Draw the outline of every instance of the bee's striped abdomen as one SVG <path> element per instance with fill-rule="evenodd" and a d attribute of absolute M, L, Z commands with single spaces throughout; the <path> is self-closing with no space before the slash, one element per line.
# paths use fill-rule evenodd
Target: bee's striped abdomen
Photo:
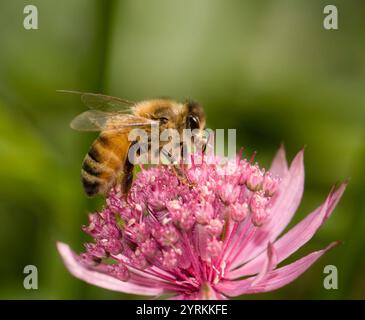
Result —
<path fill-rule="evenodd" d="M 102 172 L 101 163 L 95 160 L 89 154 L 92 149 L 91 149 L 85 158 L 82 167 L 81 175 L 82 179 L 82 183 L 85 191 L 88 196 L 92 196 L 98 193 L 99 193 L 100 187 L 106 182 L 98 177 L 100 176 Z M 94 149 L 92 153 L 95 153 Z"/>
<path fill-rule="evenodd" d="M 114 183 L 117 175 L 119 172 L 121 167 L 124 163 L 127 155 L 128 149 L 125 144 L 128 143 L 127 136 L 120 134 L 102 133 L 94 142 L 84 160 L 81 172 L 81 178 L 84 189 L 88 196 L 93 196 L 97 194 L 105 194 Z"/>

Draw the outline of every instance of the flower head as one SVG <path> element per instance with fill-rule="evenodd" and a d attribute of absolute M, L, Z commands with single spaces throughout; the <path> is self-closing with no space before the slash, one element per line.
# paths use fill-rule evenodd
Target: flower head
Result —
<path fill-rule="evenodd" d="M 90 214 L 88 225 L 83 228 L 94 240 L 85 245 L 86 251 L 80 255 L 75 255 L 66 244 L 58 243 L 58 249 L 69 271 L 75 276 L 89 283 L 112 290 L 141 295 L 158 295 L 169 294 L 178 299 L 222 299 L 233 296 L 275 290 L 293 281 L 308 268 L 335 243 L 330 244 L 327 248 L 312 253 L 299 260 L 280 268 L 275 267 L 305 244 L 330 215 L 345 189 L 344 183 L 330 193 L 325 202 L 284 235 L 280 235 L 292 218 L 301 200 L 304 183 L 303 151 L 299 152 L 288 169 L 284 149 L 280 148 L 271 168 L 267 173 L 257 165 L 240 158 L 220 163 L 219 158 L 209 162 L 205 160 L 186 169 L 186 177 L 191 181 L 192 186 L 182 182 L 168 166 L 158 166 L 139 172 L 127 198 L 112 190 L 102 211 Z"/>

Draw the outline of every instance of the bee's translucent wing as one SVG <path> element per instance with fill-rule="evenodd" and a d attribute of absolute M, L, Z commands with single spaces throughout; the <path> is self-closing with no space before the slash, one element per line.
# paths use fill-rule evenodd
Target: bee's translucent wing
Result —
<path fill-rule="evenodd" d="M 81 92 L 77 91 L 65 90 L 57 90 L 57 92 L 72 94 L 79 95 L 84 105 L 91 109 L 96 109 L 100 110 L 103 109 L 114 108 L 122 110 L 127 112 L 131 110 L 131 108 L 135 103 L 131 101 L 111 96 L 95 93 Z"/>
<path fill-rule="evenodd" d="M 153 124 L 157 124 L 158 122 L 151 120 L 147 118 L 136 116 L 129 114 L 124 114 L 116 112 L 107 112 L 96 110 L 90 110 L 80 114 L 73 119 L 70 124 L 71 128 L 80 131 L 107 131 L 114 130 L 123 131 L 123 129 L 129 129 L 135 127 L 147 127 Z"/>

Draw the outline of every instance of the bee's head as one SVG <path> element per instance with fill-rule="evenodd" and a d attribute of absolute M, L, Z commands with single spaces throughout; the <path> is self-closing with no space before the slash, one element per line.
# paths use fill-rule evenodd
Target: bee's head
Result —
<path fill-rule="evenodd" d="M 149 118 L 159 122 L 159 129 L 161 133 L 166 129 L 176 129 L 180 135 L 180 138 L 183 139 L 184 133 L 184 129 L 190 129 L 195 139 L 205 146 L 205 140 L 207 140 L 203 132 L 206 123 L 204 111 L 201 105 L 196 102 L 189 100 L 183 103 L 180 103 L 168 98 L 160 98 L 141 102 L 136 105 L 135 113 L 140 116 Z"/>

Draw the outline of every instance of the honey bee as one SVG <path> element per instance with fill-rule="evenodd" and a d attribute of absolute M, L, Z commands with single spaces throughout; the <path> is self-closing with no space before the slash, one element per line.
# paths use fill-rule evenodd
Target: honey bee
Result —
<path fill-rule="evenodd" d="M 176 129 L 181 134 L 183 129 L 204 130 L 205 126 L 205 116 L 203 108 L 197 102 L 189 101 L 182 103 L 165 98 L 142 101 L 137 103 L 115 97 L 100 94 L 61 90 L 59 92 L 76 94 L 80 95 L 82 102 L 91 109 L 84 112 L 74 118 L 70 124 L 71 128 L 81 131 L 100 131 L 100 134 L 91 146 L 83 161 L 81 172 L 81 181 L 86 194 L 91 197 L 99 194 L 106 195 L 113 186 L 117 186 L 123 194 L 127 194 L 132 184 L 134 165 L 128 160 L 128 152 L 134 141 L 129 141 L 128 134 L 133 128 L 141 128 L 150 134 L 152 125 L 158 124 L 159 132 L 168 129 Z M 110 107 L 118 109 L 113 111 L 105 111 Z M 181 174 L 176 165 L 176 173 Z"/>

